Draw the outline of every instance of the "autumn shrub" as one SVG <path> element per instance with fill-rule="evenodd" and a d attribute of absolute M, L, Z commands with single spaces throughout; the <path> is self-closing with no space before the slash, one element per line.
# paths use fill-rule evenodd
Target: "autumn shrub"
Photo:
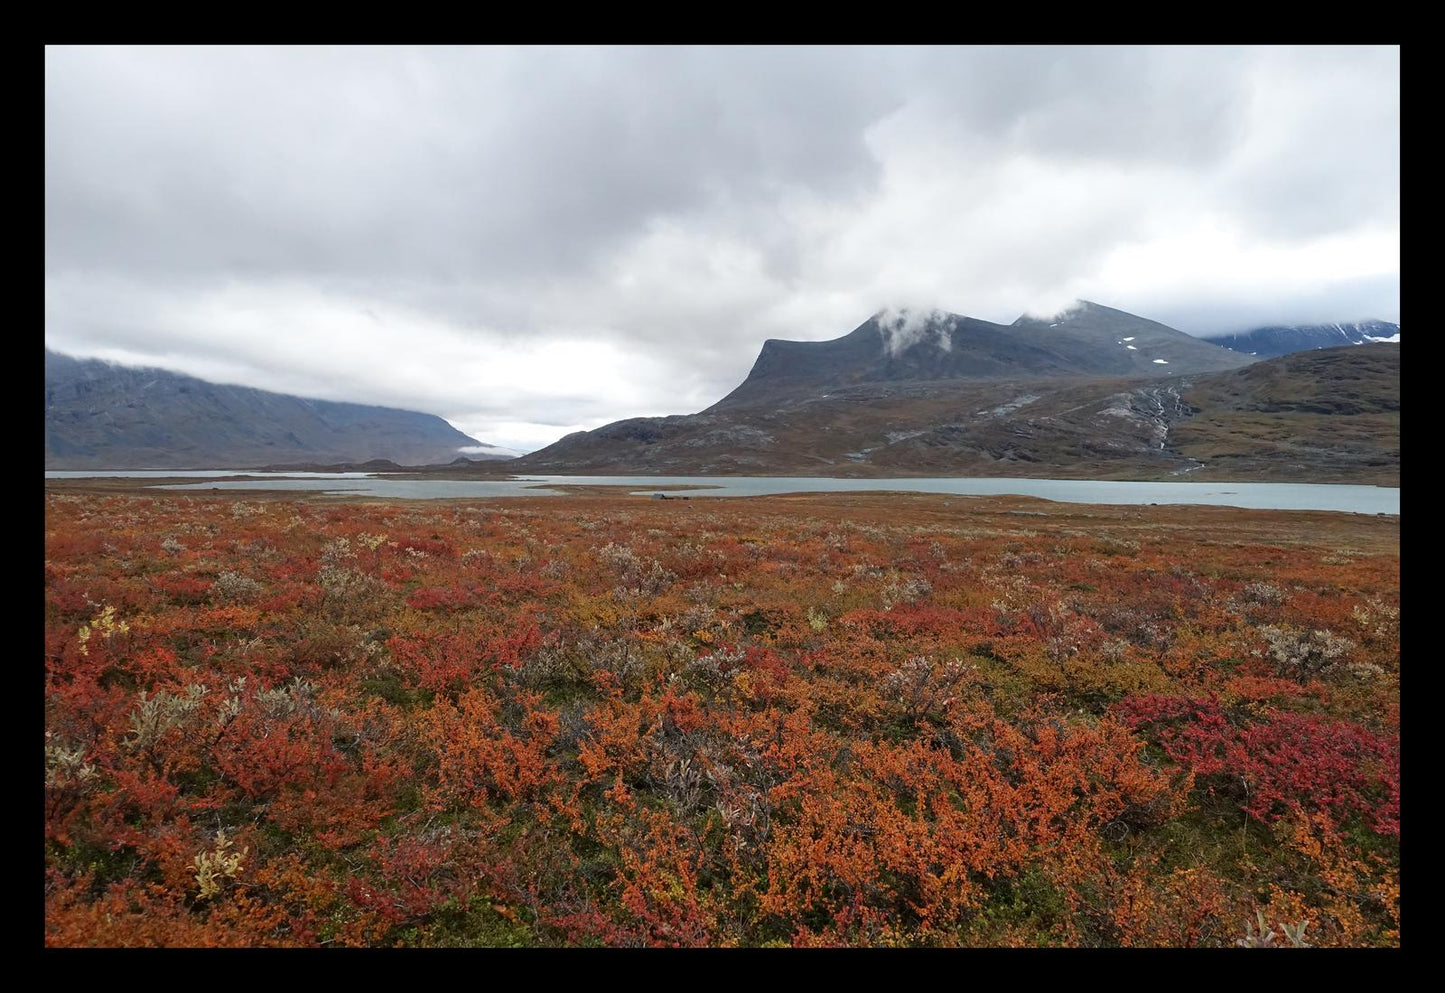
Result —
<path fill-rule="evenodd" d="M 880 684 L 880 694 L 888 703 L 897 707 L 905 720 L 915 723 L 924 720 L 942 720 L 976 675 L 976 668 L 965 664 L 960 660 L 934 660 L 914 655 L 885 677 Z"/>
<path fill-rule="evenodd" d="M 1173 760 L 1197 776 L 1216 778 L 1222 784 L 1242 786 L 1241 809 L 1254 818 L 1270 822 L 1289 812 L 1323 811 L 1339 819 L 1358 814 L 1381 834 L 1399 835 L 1399 740 L 1378 735 L 1356 725 L 1312 715 L 1276 711 L 1263 721 L 1229 713 L 1214 699 L 1144 696 L 1125 699 L 1114 711 L 1127 726 L 1144 731 Z"/>
<path fill-rule="evenodd" d="M 1261 628 L 1260 632 L 1267 644 L 1267 656 L 1275 672 L 1284 677 L 1297 680 L 1324 675 L 1343 669 L 1356 645 L 1348 639 L 1337 636 L 1326 630 L 1319 630 L 1304 632 L 1268 625 Z"/>
<path fill-rule="evenodd" d="M 239 604 L 252 602 L 261 594 L 263 587 L 256 581 L 232 571 L 224 571 L 217 576 L 211 587 L 211 594 L 219 602 L 225 604 Z"/>
<path fill-rule="evenodd" d="M 45 940 L 49 945 L 416 946 L 1234 946 L 1238 944 L 1399 945 L 1399 592 L 1397 521 L 1341 515 L 1147 508 L 1016 508 L 1006 502 L 832 496 L 674 505 L 616 496 L 469 505 L 53 493 L 47 496 L 44 576 Z"/>

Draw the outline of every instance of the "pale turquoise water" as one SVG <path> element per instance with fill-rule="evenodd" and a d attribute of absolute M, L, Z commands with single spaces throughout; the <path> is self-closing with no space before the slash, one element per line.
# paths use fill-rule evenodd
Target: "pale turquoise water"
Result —
<path fill-rule="evenodd" d="M 403 499 L 482 498 L 561 495 L 561 491 L 546 488 L 545 483 L 627 486 L 635 493 L 647 494 L 662 486 L 696 485 L 709 489 L 686 491 L 689 498 L 755 496 L 784 493 L 889 491 L 973 495 L 1024 495 L 1062 502 L 1106 504 L 1185 504 L 1230 506 L 1253 509 L 1316 510 L 1399 515 L 1399 488 L 1338 484 L 1154 482 L 1007 478 L 926 478 L 842 479 L 805 477 L 587 476 L 541 475 L 509 480 L 407 480 L 366 473 L 273 473 L 247 472 L 248 479 L 171 485 L 163 488 L 186 490 L 294 490 Z M 46 472 L 47 478 L 192 476 L 209 478 L 244 474 L 240 471 L 209 471 L 136 470 L 109 472 Z"/>

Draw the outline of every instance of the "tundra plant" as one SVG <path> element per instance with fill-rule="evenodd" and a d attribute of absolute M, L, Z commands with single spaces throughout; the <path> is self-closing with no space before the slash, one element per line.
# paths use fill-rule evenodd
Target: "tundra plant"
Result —
<path fill-rule="evenodd" d="M 194 872 L 199 889 L 199 897 L 202 901 L 220 894 L 223 880 L 234 880 L 242 870 L 242 864 L 249 851 L 248 846 L 238 852 L 230 851 L 232 844 L 224 830 L 218 830 L 216 837 L 216 848 L 212 851 L 198 853 L 187 867 Z"/>

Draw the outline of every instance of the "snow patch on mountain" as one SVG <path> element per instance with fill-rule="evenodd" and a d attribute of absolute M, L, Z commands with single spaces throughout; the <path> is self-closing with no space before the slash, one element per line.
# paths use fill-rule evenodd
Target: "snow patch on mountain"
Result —
<path fill-rule="evenodd" d="M 1261 327 L 1238 333 L 1214 336 L 1204 339 L 1232 350 L 1260 357 L 1270 357 L 1306 350 L 1375 343 L 1399 343 L 1399 324 L 1388 322 L 1372 320 L 1356 322 L 1335 322 L 1312 325 L 1280 325 Z"/>

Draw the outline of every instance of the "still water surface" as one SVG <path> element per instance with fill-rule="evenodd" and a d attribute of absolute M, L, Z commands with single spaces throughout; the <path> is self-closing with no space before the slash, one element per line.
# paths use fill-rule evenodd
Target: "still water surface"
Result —
<path fill-rule="evenodd" d="M 143 470 L 45 470 L 45 478 L 214 478 L 234 476 L 269 477 L 290 477 L 328 479 L 368 478 L 377 474 L 364 472 L 309 472 L 301 471 L 280 473 L 254 470 L 192 470 L 147 469 Z"/>
<path fill-rule="evenodd" d="M 370 473 L 268 473 L 239 470 L 133 470 L 125 471 L 46 471 L 46 478 L 120 477 L 141 478 L 173 477 L 200 478 L 245 475 L 246 479 L 169 485 L 166 489 L 193 490 L 291 490 L 403 499 L 507 497 L 565 495 L 546 484 L 623 486 L 643 495 L 665 487 L 700 486 L 707 489 L 685 491 L 690 498 L 756 496 L 785 493 L 889 491 L 973 495 L 1023 495 L 1064 502 L 1108 504 L 1185 504 L 1230 506 L 1253 509 L 1316 510 L 1398 515 L 1399 488 L 1344 484 L 1155 482 L 1005 478 L 922 478 L 844 479 L 807 477 L 585 476 L 543 475 L 503 480 L 396 479 Z"/>

